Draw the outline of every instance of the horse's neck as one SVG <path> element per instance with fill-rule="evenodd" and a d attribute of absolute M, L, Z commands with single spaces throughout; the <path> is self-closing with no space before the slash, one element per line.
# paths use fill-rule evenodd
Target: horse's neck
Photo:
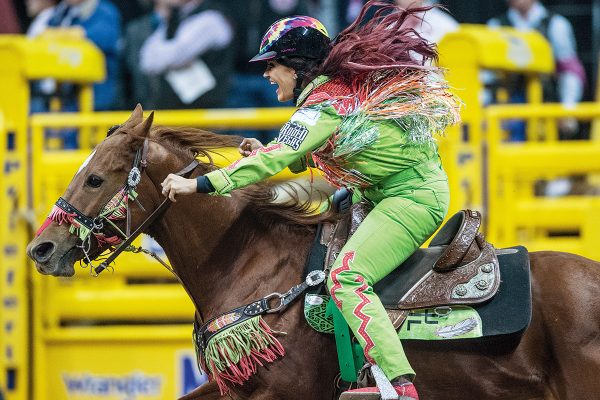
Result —
<path fill-rule="evenodd" d="M 258 299 L 272 292 L 284 292 L 299 282 L 313 235 L 310 230 L 295 229 L 279 224 L 266 228 L 240 199 L 232 198 L 211 197 L 199 203 L 181 198 L 165 217 L 161 227 L 154 233 L 188 292 L 204 317 L 208 318 Z"/>

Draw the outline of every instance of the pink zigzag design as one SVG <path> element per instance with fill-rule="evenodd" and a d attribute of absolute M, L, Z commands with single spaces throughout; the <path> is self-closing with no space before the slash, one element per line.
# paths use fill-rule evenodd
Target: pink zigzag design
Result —
<path fill-rule="evenodd" d="M 344 254 L 341 266 L 331 271 L 331 278 L 334 283 L 330 291 L 331 296 L 339 309 L 341 310 L 342 304 L 341 299 L 340 301 L 334 293 L 342 287 L 342 286 L 338 278 L 339 273 L 350 270 L 349 262 L 353 260 L 355 253 L 356 252 L 352 251 Z"/>
<path fill-rule="evenodd" d="M 355 281 L 363 284 L 354 291 L 362 301 L 360 304 L 358 304 L 354 310 L 353 314 L 361 320 L 361 324 L 357 332 L 366 342 L 364 349 L 365 356 L 369 362 L 373 364 L 374 360 L 369 356 L 369 352 L 375 345 L 373 341 L 370 337 L 366 331 L 367 327 L 370 322 L 372 318 L 366 314 L 362 313 L 362 309 L 372 302 L 365 296 L 363 292 L 369 288 L 367 284 L 362 276 L 357 276 Z"/>
<path fill-rule="evenodd" d="M 365 356 L 370 363 L 374 363 L 374 360 L 370 357 L 368 353 L 375 345 L 373 341 L 368 334 L 366 330 L 372 318 L 363 313 L 362 314 L 362 309 L 372 302 L 362 293 L 369 288 L 362 276 L 357 276 L 355 281 L 363 284 L 355 290 L 356 295 L 363 301 L 355 307 L 353 314 L 362 322 L 357 332 L 365 341 L 366 344 L 364 350 Z M 331 271 L 331 278 L 334 283 L 330 292 L 333 299 L 340 311 L 342 304 L 335 294 L 342 286 L 337 276 L 342 272 L 351 270 L 350 263 L 354 258 L 356 252 L 352 251 L 344 254 L 341 266 Z"/>

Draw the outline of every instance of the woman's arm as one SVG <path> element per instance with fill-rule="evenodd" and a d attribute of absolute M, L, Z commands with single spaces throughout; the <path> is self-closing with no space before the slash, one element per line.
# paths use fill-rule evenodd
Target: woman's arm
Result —
<path fill-rule="evenodd" d="M 321 146 L 332 134 L 341 122 L 341 118 L 332 107 L 322 108 L 308 108 L 300 108 L 281 129 L 276 139 L 265 146 L 253 151 L 248 157 L 239 160 L 227 167 L 208 173 L 206 176 L 218 194 L 225 194 L 231 191 L 263 180 L 276 174 L 308 153 Z"/>
<path fill-rule="evenodd" d="M 281 129 L 277 138 L 265 146 L 255 149 L 246 157 L 239 160 L 224 168 L 216 170 L 196 179 L 187 179 L 171 174 L 163 181 L 163 194 L 174 200 L 176 194 L 185 194 L 194 193 L 197 189 L 201 192 L 214 192 L 220 194 L 226 194 L 233 190 L 258 182 L 276 174 L 311 151 L 321 146 L 332 134 L 341 122 L 341 118 L 332 107 L 322 108 L 300 108 Z"/>

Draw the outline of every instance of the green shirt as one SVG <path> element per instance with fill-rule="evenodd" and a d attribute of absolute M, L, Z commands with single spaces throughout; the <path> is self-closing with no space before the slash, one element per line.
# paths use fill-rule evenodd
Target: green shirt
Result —
<path fill-rule="evenodd" d="M 293 172 L 299 172 L 305 169 L 307 156 L 312 152 L 321 148 L 339 129 L 349 117 L 339 113 L 330 100 L 316 104 L 312 103 L 308 106 L 301 105 L 286 124 L 280 130 L 278 137 L 264 147 L 254 151 L 251 155 L 235 162 L 227 167 L 211 172 L 206 175 L 218 194 L 225 194 L 235 189 L 256 183 L 276 174 L 289 166 Z M 376 139 L 367 146 L 343 158 L 344 167 L 349 170 L 354 170 L 373 184 L 404 170 L 430 160 L 438 160 L 437 146 L 433 144 L 417 144 L 410 141 L 409 136 L 394 120 L 383 120 L 373 121 L 365 118 L 359 125 L 359 129 L 375 133 Z M 299 98 L 299 104 L 310 98 L 311 93 L 328 79 L 322 76 L 317 78 L 307 86 Z"/>

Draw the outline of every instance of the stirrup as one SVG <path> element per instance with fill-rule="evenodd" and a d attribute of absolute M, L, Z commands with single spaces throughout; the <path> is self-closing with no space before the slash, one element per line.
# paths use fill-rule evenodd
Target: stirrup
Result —
<path fill-rule="evenodd" d="M 411 398 L 403 396 L 399 397 L 396 390 L 378 365 L 372 365 L 370 368 L 376 383 L 377 387 L 371 387 L 347 391 L 342 393 L 339 400 L 412 400 Z"/>

